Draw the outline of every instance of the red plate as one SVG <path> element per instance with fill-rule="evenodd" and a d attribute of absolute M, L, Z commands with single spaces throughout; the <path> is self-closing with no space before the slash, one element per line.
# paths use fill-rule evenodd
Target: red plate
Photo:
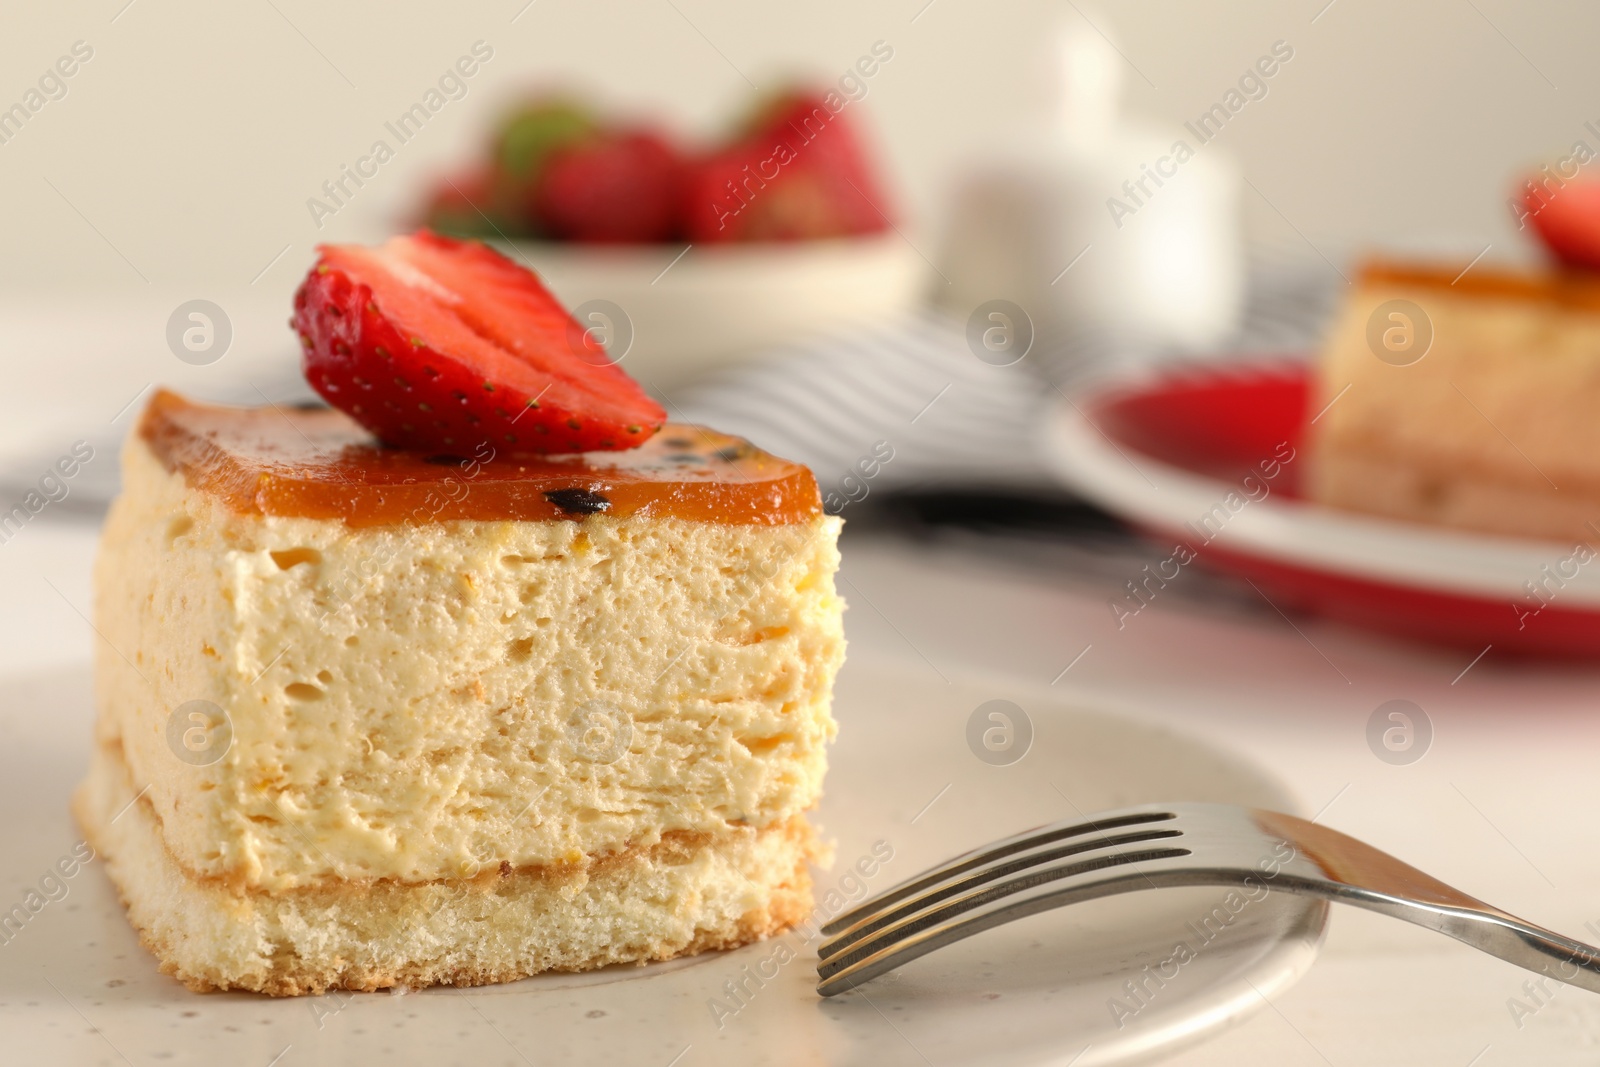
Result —
<path fill-rule="evenodd" d="M 1539 656 L 1590 657 L 1600 654 L 1600 567 L 1563 567 L 1575 545 L 1477 534 L 1377 518 L 1315 505 L 1298 496 L 1310 391 L 1308 369 L 1298 362 L 1170 372 L 1106 389 L 1058 409 L 1048 431 L 1048 452 L 1059 473 L 1074 489 L 1165 542 L 1194 549 L 1196 561 L 1249 580 L 1280 608 L 1313 613 L 1396 636 L 1480 652 L 1485 649 Z M 1535 597 L 1532 583 L 1541 582 L 1545 591 Z"/>

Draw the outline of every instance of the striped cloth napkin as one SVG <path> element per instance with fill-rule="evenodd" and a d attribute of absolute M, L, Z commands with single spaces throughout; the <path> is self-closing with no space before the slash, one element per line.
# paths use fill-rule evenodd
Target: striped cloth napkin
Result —
<path fill-rule="evenodd" d="M 1014 488 L 1039 484 L 1048 479 L 1031 439 L 1053 391 L 1022 362 L 1005 368 L 980 361 L 967 347 L 963 324 L 929 312 L 873 328 L 811 340 L 691 389 L 668 406 L 672 416 L 748 438 L 766 450 L 811 466 L 825 495 L 832 491 L 851 499 L 888 487 L 936 483 Z"/>

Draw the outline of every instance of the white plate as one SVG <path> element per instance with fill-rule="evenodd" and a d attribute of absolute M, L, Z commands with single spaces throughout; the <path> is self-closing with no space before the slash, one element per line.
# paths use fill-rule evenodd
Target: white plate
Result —
<path fill-rule="evenodd" d="M 195 995 L 164 976 L 137 942 L 104 875 L 92 862 L 0 947 L 0 1026 L 7 1062 L 66 1064 L 226 1063 L 239 1065 L 608 1063 L 653 1065 L 874 1063 L 1121 1064 L 1168 1052 L 1251 1014 L 1304 973 L 1318 950 L 1328 911 L 1320 902 L 1280 895 L 1249 905 L 1207 942 L 1196 932 L 1224 894 L 1215 888 L 1137 893 L 1046 914 L 972 938 L 828 1002 L 815 997 L 814 947 L 795 933 L 738 950 L 656 965 L 536 978 L 502 986 L 275 1000 L 248 994 Z M 956 852 L 1041 822 L 1142 802 L 1191 798 L 1291 809 L 1294 802 L 1268 773 L 1198 742 L 1126 717 L 1077 709 L 1041 694 L 968 678 L 944 684 L 929 672 L 856 660 L 841 676 L 836 705 L 841 728 L 819 823 L 837 842 L 835 866 L 818 877 L 818 902 L 853 885 L 847 872 L 880 841 L 894 856 L 859 887 L 874 893 Z M 9 816 L 0 831 L 5 864 L 0 906 L 10 910 L 79 839 L 64 808 L 85 763 L 90 701 L 87 668 L 9 680 L 0 729 L 0 797 Z M 982 763 L 967 746 L 968 719 L 979 705 L 995 698 L 1016 701 L 1033 725 L 1032 747 L 1010 767 Z M 1146 983 L 1147 1003 L 1130 1001 L 1123 982 L 1171 958 L 1180 941 L 1191 946 L 1195 958 Z M 1111 1008 L 1139 1008 L 1118 1027 Z"/>
<path fill-rule="evenodd" d="M 533 268 L 567 307 L 581 313 L 590 301 L 605 301 L 621 309 L 629 321 L 625 327 L 612 322 L 604 308 L 599 319 L 580 313 L 585 325 L 599 329 L 609 349 L 626 328 L 632 335 L 621 364 L 650 390 L 667 391 L 706 373 L 763 355 L 782 344 L 853 323 L 879 323 L 909 312 L 922 294 L 929 269 L 914 248 L 893 232 L 885 234 L 823 241 L 714 245 L 620 246 L 511 242 L 510 254 Z"/>

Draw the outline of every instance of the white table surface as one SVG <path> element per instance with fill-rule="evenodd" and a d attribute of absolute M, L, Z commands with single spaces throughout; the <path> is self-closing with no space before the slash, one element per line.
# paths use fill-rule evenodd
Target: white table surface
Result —
<path fill-rule="evenodd" d="M 1600 672 L 1502 662 L 1491 653 L 1461 676 L 1469 656 L 1424 651 L 1301 620 L 1300 633 L 1277 616 L 1250 617 L 1158 602 L 1117 631 L 1101 584 L 1013 560 L 985 561 L 970 550 L 869 537 L 847 538 L 843 588 L 851 604 L 847 626 L 854 654 L 898 657 L 935 676 L 982 674 L 999 697 L 1021 698 L 1046 686 L 1087 703 L 1161 720 L 1252 756 L 1293 785 L 1305 810 L 1503 908 L 1576 936 L 1600 940 L 1600 773 Z M 1533 976 L 1421 929 L 1349 909 L 1336 909 L 1323 957 L 1307 978 L 1245 1024 L 1168 1062 L 1185 1065 L 1256 1063 L 1405 1065 L 1592 1064 L 1600 1057 L 1600 997 L 1551 983 L 1534 997 L 1523 986 Z M 93 636 L 85 620 L 93 529 L 61 521 L 34 523 L 0 550 L 0 675 L 87 662 Z M 1422 760 L 1404 767 L 1383 763 L 1366 746 L 1366 721 L 1377 706 L 1395 697 L 1417 702 L 1434 723 L 1433 745 Z M 1535 1011 L 1514 1019 L 1513 997 Z"/>

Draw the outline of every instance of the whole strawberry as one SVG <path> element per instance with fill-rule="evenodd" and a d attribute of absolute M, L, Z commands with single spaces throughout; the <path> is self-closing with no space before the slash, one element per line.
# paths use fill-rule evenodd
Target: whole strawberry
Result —
<path fill-rule="evenodd" d="M 677 152 L 664 137 L 647 130 L 619 130 L 599 133 L 557 148 L 549 154 L 531 188 L 532 213 L 547 234 L 557 239 L 603 243 L 643 243 L 668 241 L 678 234 L 683 164 Z"/>
<path fill-rule="evenodd" d="M 683 212 L 688 240 L 702 242 L 818 239 L 881 232 L 890 226 L 882 190 L 847 111 L 831 112 L 820 94 L 791 92 L 764 106 L 737 141 L 691 165 L 684 187 Z"/>
<path fill-rule="evenodd" d="M 1545 247 L 1565 266 L 1579 270 L 1600 271 L 1600 179 L 1581 177 L 1558 186 L 1544 185 L 1531 180 L 1524 185 L 1522 197 L 1527 220 L 1531 222 Z"/>

